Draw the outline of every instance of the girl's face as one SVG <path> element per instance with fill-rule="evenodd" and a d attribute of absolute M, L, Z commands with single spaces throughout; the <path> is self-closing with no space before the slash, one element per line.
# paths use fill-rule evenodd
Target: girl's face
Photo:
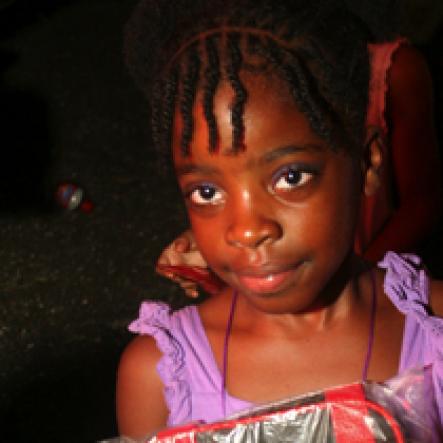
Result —
<path fill-rule="evenodd" d="M 183 156 L 180 151 L 181 116 L 176 113 L 173 143 L 173 159 L 180 187 L 184 195 L 191 224 L 199 249 L 212 270 L 230 286 L 236 289 L 261 311 L 276 313 L 304 311 L 319 303 L 328 285 L 352 250 L 361 186 L 359 161 L 341 151 L 333 152 L 326 142 L 313 132 L 306 117 L 295 106 L 285 83 L 274 78 L 272 82 L 262 77 L 254 77 L 244 80 L 249 94 L 244 114 L 246 150 L 235 154 L 230 153 L 232 129 L 230 107 L 233 96 L 229 85 L 222 83 L 215 96 L 214 109 L 219 131 L 220 151 L 212 155 L 208 149 L 208 129 L 199 96 L 194 109 L 195 127 L 190 156 Z"/>

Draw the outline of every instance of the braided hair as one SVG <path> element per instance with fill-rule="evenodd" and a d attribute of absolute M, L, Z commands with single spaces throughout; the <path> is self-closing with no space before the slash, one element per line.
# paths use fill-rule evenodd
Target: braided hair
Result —
<path fill-rule="evenodd" d="M 232 151 L 237 152 L 245 149 L 243 113 L 249 92 L 241 80 L 240 72 L 244 70 L 264 75 L 277 74 L 285 81 L 298 109 L 305 114 L 313 131 L 329 143 L 333 148 L 342 147 L 356 152 L 362 147 L 369 78 L 367 44 L 373 36 L 361 19 L 350 10 L 345 1 L 335 0 L 296 0 L 275 2 L 271 0 L 237 0 L 231 4 L 220 0 L 177 0 L 173 2 L 142 0 L 127 25 L 125 51 L 127 63 L 138 85 L 144 90 L 152 104 L 152 126 L 154 143 L 161 153 L 170 155 L 173 123 L 176 110 L 180 112 L 183 125 L 180 144 L 183 154 L 189 154 L 194 128 L 193 111 L 198 92 L 201 92 L 203 112 L 209 129 L 208 149 L 213 152 L 218 149 L 219 137 L 213 109 L 215 93 L 221 81 L 226 81 L 233 90 L 234 96 L 231 106 L 232 138 Z"/>

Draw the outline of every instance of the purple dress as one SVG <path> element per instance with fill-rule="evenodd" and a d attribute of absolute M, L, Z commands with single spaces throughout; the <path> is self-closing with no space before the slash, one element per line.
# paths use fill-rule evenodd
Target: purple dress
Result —
<path fill-rule="evenodd" d="M 190 306 L 170 314 L 168 305 L 158 302 L 143 302 L 140 309 L 139 318 L 129 325 L 130 332 L 152 335 L 163 355 L 158 364 L 158 371 L 165 387 L 164 394 L 169 411 L 168 426 L 176 425 L 197 420 L 208 422 L 219 420 L 224 417 L 221 398 L 223 394 L 222 375 L 217 365 L 196 306 Z M 443 318 L 429 315 L 427 308 L 429 293 L 429 279 L 418 257 L 411 255 L 399 255 L 389 251 L 378 265 L 386 270 L 384 286 L 386 294 L 394 304 L 406 317 L 399 369 L 399 373 L 411 368 L 432 364 L 433 369 L 432 376 L 440 421 L 443 425 Z M 225 408 L 227 416 L 254 405 L 249 402 L 227 395 Z"/>

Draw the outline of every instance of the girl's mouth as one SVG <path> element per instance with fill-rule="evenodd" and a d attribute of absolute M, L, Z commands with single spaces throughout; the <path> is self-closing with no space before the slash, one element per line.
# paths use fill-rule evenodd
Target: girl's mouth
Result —
<path fill-rule="evenodd" d="M 271 272 L 267 274 L 257 275 L 244 273 L 237 276 L 240 283 L 243 287 L 252 292 L 259 294 L 266 294 L 278 292 L 292 276 L 296 270 L 296 267 L 291 269 L 279 272 Z"/>

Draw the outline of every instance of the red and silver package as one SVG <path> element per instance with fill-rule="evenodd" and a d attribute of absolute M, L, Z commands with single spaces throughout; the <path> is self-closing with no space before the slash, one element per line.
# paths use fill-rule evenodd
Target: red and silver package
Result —
<path fill-rule="evenodd" d="M 409 372 L 384 384 L 371 382 L 357 383 L 328 389 L 324 391 L 278 402 L 256 408 L 236 415 L 224 421 L 206 424 L 192 424 L 164 430 L 145 441 L 151 443 L 277 443 L 283 442 L 310 443 L 379 443 L 384 442 L 397 443 L 442 442 L 432 415 L 433 403 L 430 389 L 432 385 L 427 383 L 425 371 L 418 370 Z"/>

